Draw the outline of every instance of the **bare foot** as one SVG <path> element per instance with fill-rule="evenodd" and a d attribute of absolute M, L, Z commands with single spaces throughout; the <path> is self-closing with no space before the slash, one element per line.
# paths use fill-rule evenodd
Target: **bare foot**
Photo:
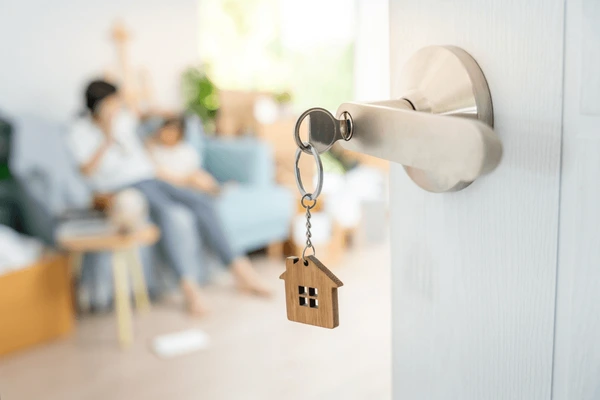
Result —
<path fill-rule="evenodd" d="M 233 261 L 231 265 L 231 270 L 236 280 L 238 289 L 242 291 L 248 292 L 254 295 L 262 297 L 270 297 L 272 294 L 271 290 L 263 283 L 257 272 L 256 272 L 247 258 L 242 257 Z"/>
<path fill-rule="evenodd" d="M 198 285 L 194 281 L 185 279 L 181 281 L 181 288 L 185 299 L 186 307 L 188 313 L 194 316 L 202 316 L 208 313 L 208 309 L 205 304 L 205 302 L 200 292 Z"/>

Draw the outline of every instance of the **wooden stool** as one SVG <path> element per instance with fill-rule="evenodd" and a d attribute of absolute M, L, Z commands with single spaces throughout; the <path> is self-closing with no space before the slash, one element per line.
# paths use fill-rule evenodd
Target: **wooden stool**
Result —
<path fill-rule="evenodd" d="M 147 287 L 141 263 L 139 259 L 139 247 L 155 244 L 160 235 L 159 229 L 155 226 L 150 224 L 129 234 L 112 234 L 90 235 L 74 237 L 63 237 L 58 239 L 59 246 L 70 252 L 74 270 L 79 270 L 83 253 L 90 252 L 112 252 L 112 267 L 113 272 L 115 308 L 116 313 L 119 341 L 122 347 L 128 347 L 132 342 L 133 335 L 132 320 L 132 314 L 129 296 L 128 269 L 131 276 L 136 308 L 143 311 L 149 310 L 150 305 Z"/>

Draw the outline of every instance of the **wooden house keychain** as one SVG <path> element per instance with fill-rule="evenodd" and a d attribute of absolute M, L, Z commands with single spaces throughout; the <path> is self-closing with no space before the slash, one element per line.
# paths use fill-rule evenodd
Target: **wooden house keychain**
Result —
<path fill-rule="evenodd" d="M 344 120 L 337 120 L 326 110 L 319 108 L 313 108 L 302 114 L 296 124 L 295 137 L 298 147 L 295 157 L 295 175 L 298 188 L 301 194 L 301 205 L 306 211 L 306 245 L 302 253 L 301 258 L 292 256 L 286 259 L 286 271 L 279 277 L 285 281 L 287 317 L 291 321 L 332 329 L 339 325 L 339 318 L 337 289 L 344 284 L 326 267 L 316 257 L 316 252 L 311 240 L 311 211 L 316 205 L 318 196 L 321 192 L 323 183 L 323 168 L 319 154 L 329 149 L 338 138 L 349 140 L 351 136 L 351 120 L 348 114 Z M 299 160 L 302 152 L 312 153 L 317 165 L 317 183 L 313 193 L 307 193 L 301 180 L 299 168 Z M 300 125 L 306 116 L 310 116 L 309 143 L 303 143 L 299 138 Z M 309 250 L 313 253 L 307 256 Z"/>

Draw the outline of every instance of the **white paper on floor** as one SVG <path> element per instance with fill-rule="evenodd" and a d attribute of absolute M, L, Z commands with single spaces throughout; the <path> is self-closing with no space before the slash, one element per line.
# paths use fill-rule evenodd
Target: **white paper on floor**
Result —
<path fill-rule="evenodd" d="M 154 353 L 161 358 L 169 358 L 190 353 L 208 348 L 210 344 L 210 338 L 208 334 L 199 329 L 190 329 L 179 332 L 158 336 L 153 339 L 151 347 Z"/>

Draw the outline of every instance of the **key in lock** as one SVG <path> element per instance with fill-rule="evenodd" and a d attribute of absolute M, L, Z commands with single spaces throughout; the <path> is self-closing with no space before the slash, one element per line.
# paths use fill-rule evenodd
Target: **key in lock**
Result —
<path fill-rule="evenodd" d="M 300 138 L 300 128 L 304 119 L 308 117 L 309 121 L 308 141 L 314 148 L 318 154 L 322 154 L 331 148 L 336 141 L 341 140 L 351 140 L 353 129 L 352 119 L 349 113 L 345 112 L 341 115 L 341 119 L 336 119 L 328 110 L 321 108 L 311 108 L 303 113 L 299 118 L 295 127 L 295 140 L 298 147 L 307 154 L 311 154 L 310 148 L 304 144 Z"/>

